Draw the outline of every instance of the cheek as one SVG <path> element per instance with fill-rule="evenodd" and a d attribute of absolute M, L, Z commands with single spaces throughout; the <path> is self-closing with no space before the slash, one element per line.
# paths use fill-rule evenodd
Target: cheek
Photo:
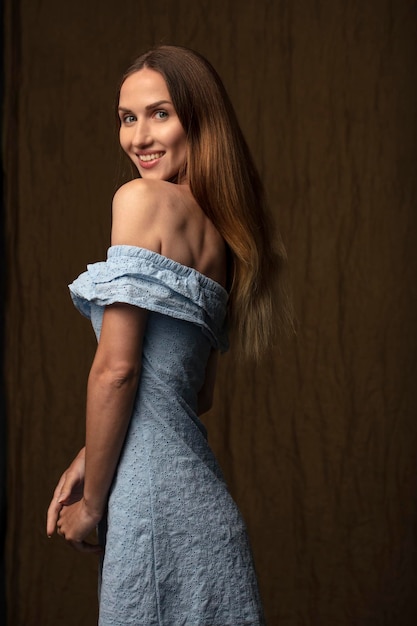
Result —
<path fill-rule="evenodd" d="M 165 134 L 164 141 L 168 147 L 168 144 L 172 149 L 179 150 L 185 149 L 186 143 L 186 136 L 182 126 L 178 127 L 177 125 L 174 127 L 166 128 Z"/>
<path fill-rule="evenodd" d="M 174 141 L 176 149 L 181 152 L 185 154 L 186 150 L 186 145 L 187 145 L 185 133 L 181 130 L 181 132 L 177 133 Z"/>

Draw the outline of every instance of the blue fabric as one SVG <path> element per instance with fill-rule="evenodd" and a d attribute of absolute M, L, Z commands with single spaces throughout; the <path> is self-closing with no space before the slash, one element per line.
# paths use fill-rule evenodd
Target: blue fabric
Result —
<path fill-rule="evenodd" d="M 129 428 L 109 498 L 106 525 L 106 543 L 101 575 L 99 626 L 259 626 L 264 624 L 253 565 L 245 527 L 239 512 L 228 491 L 218 464 L 207 442 L 206 431 L 196 414 L 198 392 L 204 382 L 206 362 L 212 348 L 227 350 L 227 334 L 225 328 L 227 293 L 220 285 L 196 271 L 151 251 L 130 246 L 114 246 L 109 249 L 107 261 L 93 264 L 69 287 L 76 307 L 91 319 L 96 333 L 99 337 L 104 306 L 116 302 L 124 302 L 145 308 L 150 312 L 143 344 L 141 379 Z"/>

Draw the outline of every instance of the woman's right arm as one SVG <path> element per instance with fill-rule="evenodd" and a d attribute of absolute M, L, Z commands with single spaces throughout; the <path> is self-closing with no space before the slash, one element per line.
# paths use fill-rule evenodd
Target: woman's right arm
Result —
<path fill-rule="evenodd" d="M 95 360 L 89 377 L 88 392 L 88 405 L 103 401 L 102 370 L 114 370 L 108 355 L 114 355 L 116 346 L 119 354 L 124 344 L 128 343 L 127 356 L 132 361 L 131 348 L 135 343 L 139 352 L 134 354 L 133 359 L 136 363 L 140 362 L 140 353 L 137 333 L 142 337 L 146 318 L 146 311 L 134 311 L 135 307 L 117 305 L 104 312 L 102 334 Z M 152 247 L 157 237 L 152 225 L 155 213 L 152 199 L 147 192 L 147 185 L 137 183 L 145 181 L 132 181 L 117 192 L 113 201 L 112 245 L 127 244 Z M 94 435 L 89 456 L 93 471 L 89 473 L 89 480 L 85 484 L 85 448 L 82 449 L 62 475 L 55 489 L 47 514 L 47 533 L 50 537 L 55 530 L 58 519 L 64 506 L 69 506 L 81 500 L 92 491 L 97 491 L 94 478 L 95 469 L 94 450 L 98 437 L 102 435 L 103 429 L 99 428 L 97 439 Z M 104 470 L 107 475 L 102 477 L 103 468 L 99 468 L 97 474 L 105 484 L 111 479 L 118 456 L 117 449 L 111 462 L 106 462 Z M 130 393 L 122 392 L 123 396 L 129 395 L 126 403 L 130 404 L 133 399 L 135 389 Z M 119 387 L 110 394 L 113 402 L 120 390 Z M 107 412 L 109 408 L 108 402 L 101 413 Z M 137 240 L 131 240 L 132 233 L 136 233 Z M 127 330 L 134 328 L 134 336 Z M 124 436 L 117 434 L 116 438 L 121 440 Z M 96 392 L 96 387 L 100 385 L 100 393 Z M 137 381 L 134 381 L 133 387 L 137 387 Z M 122 322 L 115 326 L 115 321 Z M 122 362 L 127 362 L 124 356 Z M 138 319 L 131 321 L 131 317 Z M 146 241 L 141 239 L 146 236 Z M 116 340 L 119 335 L 120 341 Z"/>

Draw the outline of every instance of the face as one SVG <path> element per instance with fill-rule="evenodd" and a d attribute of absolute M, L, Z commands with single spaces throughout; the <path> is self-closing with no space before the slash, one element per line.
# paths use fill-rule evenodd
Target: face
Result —
<path fill-rule="evenodd" d="M 147 68 L 143 68 L 129 76 L 123 83 L 120 91 L 119 106 L 118 110 L 120 121 L 120 142 L 123 149 L 137 168 L 142 178 L 162 180 L 168 180 L 177 175 L 186 158 L 186 135 L 174 108 L 165 80 L 160 73 Z"/>

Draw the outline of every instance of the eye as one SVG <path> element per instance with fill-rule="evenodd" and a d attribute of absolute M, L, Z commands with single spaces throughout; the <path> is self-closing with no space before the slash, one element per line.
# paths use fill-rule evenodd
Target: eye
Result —
<path fill-rule="evenodd" d="M 168 115 L 167 111 L 161 110 L 159 110 L 155 112 L 155 118 L 159 120 L 163 120 L 167 118 L 168 116 Z"/>
<path fill-rule="evenodd" d="M 130 124 L 136 121 L 136 117 L 132 114 L 126 114 L 122 116 L 122 122 L 126 124 Z"/>

